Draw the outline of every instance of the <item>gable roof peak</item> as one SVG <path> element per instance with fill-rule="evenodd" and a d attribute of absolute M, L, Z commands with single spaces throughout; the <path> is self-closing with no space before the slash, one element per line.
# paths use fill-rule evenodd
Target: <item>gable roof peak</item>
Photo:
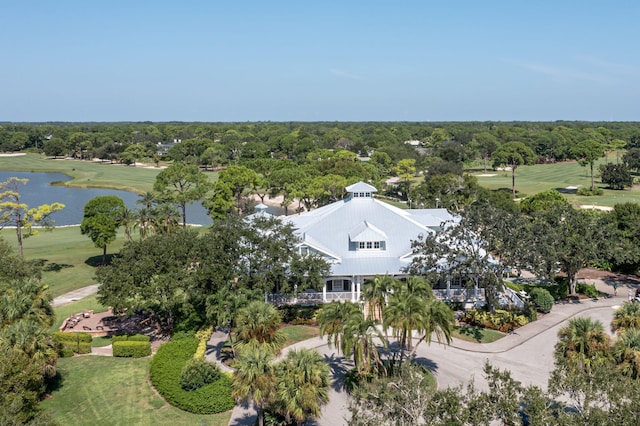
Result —
<path fill-rule="evenodd" d="M 359 192 L 367 192 L 371 193 L 373 192 L 377 192 L 377 188 L 371 185 L 361 181 L 358 182 L 345 188 L 346 192 L 350 193 Z"/>

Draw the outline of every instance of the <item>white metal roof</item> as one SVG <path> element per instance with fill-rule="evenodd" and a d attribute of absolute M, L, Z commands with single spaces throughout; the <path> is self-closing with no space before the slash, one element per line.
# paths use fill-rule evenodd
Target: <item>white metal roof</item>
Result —
<path fill-rule="evenodd" d="M 299 215 L 283 217 L 283 220 L 291 223 L 302 240 L 302 244 L 317 248 L 326 253 L 331 253 L 334 261 L 331 267 L 332 275 L 356 275 L 401 274 L 411 261 L 411 242 L 417 239 L 419 235 L 433 232 L 441 227 L 443 222 L 455 219 L 446 209 L 432 209 L 404 210 L 370 197 L 351 197 Z M 385 241 L 381 249 L 358 250 L 357 244 L 351 243 L 361 241 Z M 347 188 L 347 192 L 375 192 L 376 188 L 363 182 L 359 182 Z"/>

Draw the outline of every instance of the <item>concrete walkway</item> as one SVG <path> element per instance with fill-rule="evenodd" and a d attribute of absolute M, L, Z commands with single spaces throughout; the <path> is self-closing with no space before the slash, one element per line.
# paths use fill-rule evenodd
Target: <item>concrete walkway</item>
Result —
<path fill-rule="evenodd" d="M 56 307 L 68 304 L 76 301 L 91 295 L 97 293 L 100 284 L 93 284 L 64 294 L 53 299 L 52 303 L 52 307 Z"/>
<path fill-rule="evenodd" d="M 596 286 L 605 296 L 598 299 L 583 299 L 576 303 L 556 304 L 550 313 L 536 321 L 528 324 L 492 343 L 481 344 L 454 339 L 450 346 L 440 345 L 434 342 L 430 345 L 422 344 L 417 351 L 416 360 L 428 366 L 435 375 L 439 387 L 443 388 L 467 384 L 473 379 L 479 389 L 485 388 L 481 375 L 484 362 L 489 361 L 497 368 L 510 370 L 514 379 L 520 381 L 525 385 L 532 384 L 545 388 L 550 373 L 553 368 L 553 351 L 557 338 L 558 331 L 571 317 L 583 315 L 602 321 L 607 331 L 616 308 L 627 300 L 627 291 L 636 288 L 632 285 L 621 285 L 615 297 L 613 287 L 602 280 L 579 280 Z M 343 376 L 353 365 L 334 349 L 328 347 L 326 339 L 317 337 L 291 345 L 283 350 L 283 357 L 289 350 L 303 348 L 319 350 L 331 367 L 332 381 L 329 393 L 330 401 L 323 409 L 321 417 L 311 424 L 322 426 L 336 426 L 346 424 L 349 415 L 348 406 L 348 396 L 342 388 Z M 237 405 L 234 409 L 229 426 L 254 425 L 257 417 L 255 410 L 251 407 Z M 207 359 L 218 362 L 215 358 L 227 337 L 226 333 L 216 332 L 212 335 L 207 351 Z"/>

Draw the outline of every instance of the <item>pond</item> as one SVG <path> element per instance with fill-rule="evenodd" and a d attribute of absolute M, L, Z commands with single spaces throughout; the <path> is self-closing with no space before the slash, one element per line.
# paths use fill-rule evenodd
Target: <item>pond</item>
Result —
<path fill-rule="evenodd" d="M 126 191 L 108 189 L 88 188 L 76 188 L 61 186 L 52 186 L 51 182 L 57 182 L 71 180 L 69 176 L 59 173 L 27 172 L 14 172 L 0 171 L 0 182 L 6 181 L 11 177 L 25 178 L 30 179 L 28 183 L 19 187 L 21 201 L 31 207 L 58 202 L 66 205 L 64 210 L 53 213 L 51 217 L 55 222 L 55 226 L 72 225 L 78 225 L 82 222 L 84 206 L 91 199 L 97 196 L 116 195 L 123 199 L 128 209 L 135 209 L 141 207 L 135 203 L 141 197 L 137 194 Z M 186 215 L 188 224 L 209 225 L 213 222 L 199 201 L 188 206 Z"/>

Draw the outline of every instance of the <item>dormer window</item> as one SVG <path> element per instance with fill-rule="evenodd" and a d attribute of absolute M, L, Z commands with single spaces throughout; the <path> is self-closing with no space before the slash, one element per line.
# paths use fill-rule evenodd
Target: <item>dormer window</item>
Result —
<path fill-rule="evenodd" d="M 344 189 L 350 194 L 351 198 L 372 198 L 372 194 L 378 190 L 374 186 L 367 184 L 363 182 L 359 182 L 355 184 L 347 187 Z"/>
<path fill-rule="evenodd" d="M 378 241 L 361 241 L 359 242 L 358 243 L 358 250 L 379 250 L 383 248 L 384 242 Z"/>

